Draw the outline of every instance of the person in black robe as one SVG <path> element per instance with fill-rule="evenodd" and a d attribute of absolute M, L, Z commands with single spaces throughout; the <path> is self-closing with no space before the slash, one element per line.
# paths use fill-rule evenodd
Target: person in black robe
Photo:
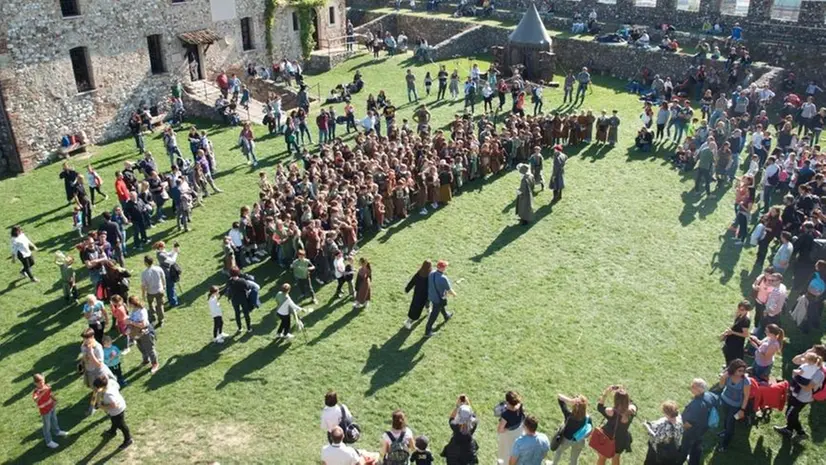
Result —
<path fill-rule="evenodd" d="M 420 318 L 424 309 L 428 304 L 428 278 L 432 268 L 431 260 L 425 260 L 422 264 L 420 268 L 413 276 L 405 288 L 405 292 L 408 293 L 413 289 L 413 298 L 410 304 L 407 321 L 404 324 L 405 328 L 409 330 L 412 329 L 412 324 Z"/>

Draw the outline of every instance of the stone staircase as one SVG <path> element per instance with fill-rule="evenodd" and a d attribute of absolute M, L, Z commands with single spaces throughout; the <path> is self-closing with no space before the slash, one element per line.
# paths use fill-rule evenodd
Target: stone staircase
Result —
<path fill-rule="evenodd" d="M 205 116 L 214 119 L 218 117 L 214 113 L 205 115 L 201 115 L 200 112 L 214 108 L 214 104 L 221 94 L 220 90 L 215 83 L 204 80 L 186 84 L 183 88 L 191 102 L 185 102 L 188 111 L 193 110 L 201 116 Z M 265 114 L 265 104 L 257 100 L 251 98 L 249 102 L 249 111 L 239 106 L 238 115 L 242 121 L 249 121 L 260 124 Z M 202 108 L 200 110 L 193 108 L 192 102 L 199 107 L 206 107 L 206 110 Z"/>

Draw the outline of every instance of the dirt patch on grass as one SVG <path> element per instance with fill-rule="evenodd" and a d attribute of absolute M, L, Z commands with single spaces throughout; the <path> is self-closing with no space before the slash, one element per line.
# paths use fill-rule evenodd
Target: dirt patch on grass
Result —
<path fill-rule="evenodd" d="M 176 425 L 164 424 L 151 420 L 143 423 L 139 429 L 133 431 L 134 443 L 123 456 L 124 462 L 130 464 L 149 463 L 174 463 L 217 464 L 217 457 L 242 456 L 245 449 L 252 445 L 254 439 L 252 434 L 253 428 L 240 422 L 228 421 L 202 423 L 190 420 L 180 422 Z"/>

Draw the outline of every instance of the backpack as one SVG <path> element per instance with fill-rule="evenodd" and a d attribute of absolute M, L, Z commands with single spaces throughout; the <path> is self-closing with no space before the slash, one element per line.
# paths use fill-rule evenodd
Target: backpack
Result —
<path fill-rule="evenodd" d="M 711 429 L 715 429 L 719 426 L 720 422 L 720 417 L 719 412 L 716 405 L 717 403 L 717 397 L 712 394 L 713 398 L 713 403 L 709 407 L 707 426 Z"/>
<path fill-rule="evenodd" d="M 342 418 L 339 424 L 344 433 L 344 437 L 343 442 L 346 444 L 352 444 L 356 442 L 360 439 L 360 426 L 351 420 L 353 419 L 348 419 L 343 405 L 340 405 L 340 409 Z"/>
<path fill-rule="evenodd" d="M 176 262 L 169 266 L 169 272 L 171 280 L 176 283 L 180 281 L 180 277 L 182 273 L 182 270 L 180 266 L 177 262 Z"/>
<path fill-rule="evenodd" d="M 493 409 L 494 416 L 498 418 L 501 417 L 504 412 L 506 408 L 506 401 L 501 401 L 501 402 L 495 405 Z"/>
<path fill-rule="evenodd" d="M 384 459 L 383 465 L 406 465 L 410 457 L 410 452 L 404 440 L 405 436 L 405 432 L 401 433 L 398 438 L 394 437 L 391 432 L 387 431 L 386 434 L 391 441 L 389 450 Z"/>

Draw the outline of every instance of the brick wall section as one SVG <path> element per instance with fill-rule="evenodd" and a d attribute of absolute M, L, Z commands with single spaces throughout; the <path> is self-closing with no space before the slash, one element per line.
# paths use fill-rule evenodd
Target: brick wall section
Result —
<path fill-rule="evenodd" d="M 220 70 L 233 65 L 243 66 L 251 62 L 262 64 L 269 63 L 265 47 L 264 2 L 260 0 L 234 0 L 236 18 L 213 22 L 209 0 L 194 0 L 173 4 L 168 0 L 143 0 L 135 3 L 107 0 L 81 0 L 81 17 L 63 18 L 57 0 L 2 0 L 0 4 L 0 42 L 5 42 L 8 52 L 6 60 L 0 52 L 0 80 L 7 83 L 5 106 L 9 113 L 23 167 L 27 169 L 39 159 L 56 148 L 62 135 L 84 131 L 94 143 L 101 142 L 125 135 L 129 113 L 144 103 L 153 105 L 168 97 L 170 86 L 177 81 L 189 82 L 189 69 L 185 60 L 185 47 L 177 37 L 180 33 L 209 28 L 223 38 L 207 47 L 202 45 L 205 76 L 212 79 Z M 298 58 L 300 54 L 299 32 L 292 28 L 292 8 L 285 7 L 276 12 L 273 30 L 274 58 Z M 343 0 L 332 0 L 318 10 L 319 38 L 343 36 L 346 11 Z M 68 51 L 79 46 L 88 48 L 96 90 L 78 95 Z M 150 70 L 146 35 L 161 34 L 166 73 L 153 75 Z M 242 51 L 240 19 L 251 17 L 254 50 Z M 334 23 L 329 23 L 329 6 L 335 7 Z"/>

